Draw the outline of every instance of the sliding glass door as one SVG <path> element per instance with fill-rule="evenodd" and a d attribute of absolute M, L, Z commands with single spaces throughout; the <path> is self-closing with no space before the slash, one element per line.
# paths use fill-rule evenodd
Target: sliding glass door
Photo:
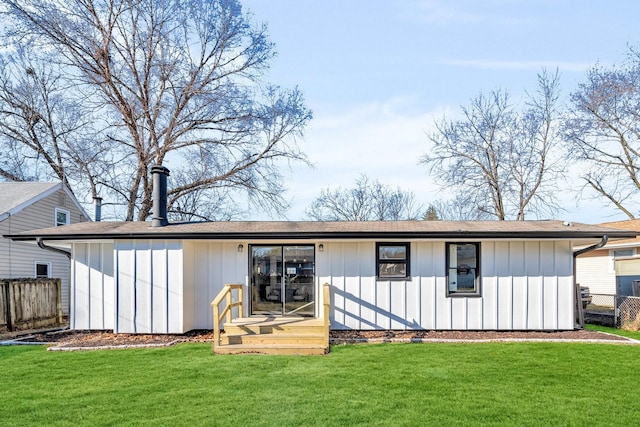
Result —
<path fill-rule="evenodd" d="M 251 273 L 252 303 L 251 312 L 255 315 L 290 315 L 315 316 L 315 247 L 311 245 L 252 245 L 251 250 Z"/>

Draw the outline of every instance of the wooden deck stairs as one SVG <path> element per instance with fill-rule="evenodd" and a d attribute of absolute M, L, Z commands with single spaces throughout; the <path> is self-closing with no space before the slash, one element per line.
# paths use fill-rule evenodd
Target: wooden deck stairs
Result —
<path fill-rule="evenodd" d="M 238 315 L 235 319 L 232 313 L 243 313 L 242 304 L 243 299 L 242 284 L 228 284 L 212 302 L 214 340 L 212 347 L 214 354 L 282 354 L 304 355 L 325 354 L 329 352 L 329 327 L 330 289 L 328 284 L 323 285 L 323 303 L 322 318 L 259 316 L 244 318 Z M 220 334 L 222 324 L 225 332 Z"/>
<path fill-rule="evenodd" d="M 220 345 L 212 347 L 215 354 L 241 354 L 245 353 L 272 354 L 319 355 L 324 354 L 329 350 L 325 347 L 324 328 L 324 323 L 321 319 L 292 317 L 251 317 L 234 319 L 231 323 L 224 325 L 224 333 L 221 337 Z"/>

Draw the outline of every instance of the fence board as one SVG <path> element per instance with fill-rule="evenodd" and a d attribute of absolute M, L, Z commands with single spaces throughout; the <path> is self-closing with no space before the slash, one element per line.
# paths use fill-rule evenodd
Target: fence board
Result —
<path fill-rule="evenodd" d="M 35 328 L 54 325 L 62 322 L 61 279 L 37 279 L 29 278 L 27 279 L 0 279 L 0 326 L 10 330 Z"/>

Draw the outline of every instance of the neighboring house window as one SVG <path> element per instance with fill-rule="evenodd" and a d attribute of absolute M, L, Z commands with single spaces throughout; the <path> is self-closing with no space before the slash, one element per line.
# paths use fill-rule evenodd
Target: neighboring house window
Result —
<path fill-rule="evenodd" d="M 631 257 L 635 255 L 635 251 L 632 247 L 631 249 L 621 249 L 613 250 L 613 257 L 616 258 Z"/>
<path fill-rule="evenodd" d="M 51 263 L 37 262 L 36 260 L 35 265 L 35 277 L 38 278 L 50 278 L 51 276 Z"/>
<path fill-rule="evenodd" d="M 402 279 L 410 277 L 409 253 L 410 243 L 376 243 L 377 263 L 377 277 L 380 279 Z"/>
<path fill-rule="evenodd" d="M 56 226 L 61 226 L 70 224 L 70 212 L 62 209 L 56 208 L 55 211 L 55 222 Z"/>
<path fill-rule="evenodd" d="M 447 282 L 448 286 L 447 291 L 447 296 L 480 296 L 480 273 L 479 268 L 480 262 L 480 243 L 446 243 Z"/>

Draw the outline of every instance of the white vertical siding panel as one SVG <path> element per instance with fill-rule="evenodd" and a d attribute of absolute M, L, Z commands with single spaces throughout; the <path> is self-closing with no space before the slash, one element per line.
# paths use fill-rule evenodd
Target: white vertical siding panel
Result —
<path fill-rule="evenodd" d="M 541 242 L 541 261 L 540 259 L 543 293 L 543 329 L 556 329 L 558 326 L 558 285 L 557 277 L 555 273 L 556 269 L 555 263 L 556 259 L 554 242 Z"/>
<path fill-rule="evenodd" d="M 375 284 L 376 280 L 375 271 L 375 246 L 373 242 L 364 242 L 360 244 L 360 257 L 359 255 L 360 265 L 359 270 L 361 275 L 360 280 L 361 280 L 360 295 L 362 307 L 360 307 L 360 329 L 374 329 L 376 320 L 376 310 L 375 306 L 376 298 L 376 288 Z"/>
<path fill-rule="evenodd" d="M 543 300 L 540 258 L 540 242 L 534 241 L 525 242 L 525 275 L 527 279 L 527 318 L 526 323 L 527 329 L 542 329 L 543 325 Z"/>
<path fill-rule="evenodd" d="M 216 264 L 220 262 L 215 257 L 216 244 L 205 242 L 189 242 L 189 251 L 185 243 L 185 281 L 189 278 L 193 283 L 195 294 L 194 308 L 195 324 L 200 325 L 209 324 L 209 328 L 212 328 L 212 315 L 210 316 L 210 306 L 206 307 L 204 303 L 206 300 L 210 303 L 214 298 L 209 296 L 213 291 L 213 283 L 215 279 L 214 274 Z M 188 257 L 192 259 L 192 262 L 187 262 Z M 188 267 L 193 264 L 191 268 Z"/>
<path fill-rule="evenodd" d="M 417 245 L 418 251 L 416 263 L 417 269 L 416 274 L 418 275 L 420 288 L 419 300 L 417 303 L 420 311 L 419 316 L 420 327 L 426 329 L 435 329 L 436 325 L 436 320 L 435 316 L 436 310 L 436 287 L 434 259 L 434 244 L 431 242 L 423 242 Z"/>
<path fill-rule="evenodd" d="M 344 324 L 346 328 L 353 329 L 361 329 L 360 320 L 360 309 L 362 305 L 360 290 L 360 281 L 359 276 L 360 258 L 367 255 L 361 254 L 361 248 L 359 243 L 343 243 L 344 265 L 344 295 Z"/>
<path fill-rule="evenodd" d="M 187 331 L 184 324 L 184 304 L 193 301 L 191 291 L 191 289 L 187 290 L 187 295 L 186 299 L 183 289 L 183 279 L 184 275 L 183 268 L 183 258 L 181 241 L 166 241 L 167 259 L 167 275 L 168 293 L 169 297 L 168 302 L 168 329 L 167 333 L 183 333 Z"/>
<path fill-rule="evenodd" d="M 131 240 L 117 242 L 115 246 L 116 275 L 115 279 L 116 291 L 116 323 L 114 326 L 114 332 L 119 333 L 135 333 L 134 320 L 135 307 L 134 288 L 135 266 L 134 254 Z"/>
<path fill-rule="evenodd" d="M 457 330 L 461 330 L 468 329 L 468 298 L 451 298 L 451 329 Z"/>
<path fill-rule="evenodd" d="M 572 243 L 567 241 L 558 241 L 556 244 L 556 273 L 558 280 L 558 304 L 560 308 L 558 315 L 558 329 L 569 330 L 574 328 L 575 318 L 575 296 L 573 272 L 573 264 Z"/>
<path fill-rule="evenodd" d="M 447 293 L 446 272 L 446 268 L 445 242 L 436 242 L 433 244 L 434 262 L 434 272 L 436 284 L 435 291 L 436 329 L 443 329 L 445 330 L 452 329 L 453 303 L 452 298 L 445 297 Z"/>
<path fill-rule="evenodd" d="M 102 253 L 102 266 L 104 293 L 103 307 L 104 313 L 104 329 L 114 329 L 115 317 L 115 298 L 114 263 L 114 247 L 113 243 L 101 243 Z"/>
<path fill-rule="evenodd" d="M 405 312 L 407 295 L 408 281 L 389 281 L 389 304 L 390 308 L 389 312 L 390 328 L 396 330 L 401 330 L 406 329 L 407 322 L 406 311 Z"/>
<path fill-rule="evenodd" d="M 411 246 L 411 258 L 410 262 L 411 268 L 411 281 L 407 282 L 405 301 L 405 310 L 407 322 L 406 329 L 417 329 L 421 328 L 420 306 L 419 306 L 421 299 L 421 287 L 420 274 L 421 268 L 420 261 L 422 248 L 420 243 L 413 242 Z"/>
<path fill-rule="evenodd" d="M 73 264 L 73 280 L 72 303 L 70 306 L 74 310 L 70 315 L 70 327 L 74 329 L 90 329 L 90 304 L 88 256 L 88 243 L 78 243 L 73 246 L 74 263 Z"/>
<path fill-rule="evenodd" d="M 331 269 L 331 283 L 333 287 L 333 295 L 334 299 L 333 304 L 334 322 L 331 326 L 337 329 L 345 329 L 345 301 L 344 264 L 344 257 L 345 257 L 343 245 L 340 243 L 330 244 Z"/>
<path fill-rule="evenodd" d="M 391 311 L 390 282 L 380 280 L 376 282 L 376 327 L 380 329 L 391 329 L 391 321 L 390 317 Z"/>
<path fill-rule="evenodd" d="M 167 324 L 168 291 L 167 276 L 167 255 L 164 241 L 151 241 L 151 263 L 152 267 L 151 276 L 151 307 L 150 314 L 152 321 L 150 328 L 153 333 L 166 333 L 168 329 Z"/>
<path fill-rule="evenodd" d="M 498 328 L 498 291 L 496 265 L 499 259 L 496 255 L 496 247 L 495 242 L 482 242 L 481 247 L 481 272 L 482 282 L 481 286 L 482 298 L 482 324 L 480 329 L 494 330 Z"/>
<path fill-rule="evenodd" d="M 89 305 L 89 329 L 105 329 L 105 316 L 104 295 L 105 291 L 104 282 L 102 244 L 91 243 L 87 245 L 87 263 L 88 267 Z"/>
<path fill-rule="evenodd" d="M 135 293 L 135 302 L 136 310 L 134 319 L 136 331 L 143 333 L 147 333 L 152 331 L 152 298 L 151 275 L 152 271 L 151 266 L 151 241 L 145 240 L 140 240 L 135 242 L 135 249 L 134 253 L 135 261 L 135 277 L 134 281 Z"/>
<path fill-rule="evenodd" d="M 495 243 L 495 260 L 498 290 L 497 293 L 498 322 L 498 329 L 511 330 L 513 325 L 513 278 L 510 270 L 511 258 L 511 254 L 508 242 L 499 241 Z"/>
<path fill-rule="evenodd" d="M 509 242 L 509 248 L 510 270 L 513 282 L 513 308 L 512 315 L 513 319 L 512 324 L 513 329 L 518 330 L 523 330 L 527 328 L 528 309 L 527 302 L 528 293 L 527 284 L 527 279 L 525 275 L 525 267 L 524 242 L 516 242 Z"/>

